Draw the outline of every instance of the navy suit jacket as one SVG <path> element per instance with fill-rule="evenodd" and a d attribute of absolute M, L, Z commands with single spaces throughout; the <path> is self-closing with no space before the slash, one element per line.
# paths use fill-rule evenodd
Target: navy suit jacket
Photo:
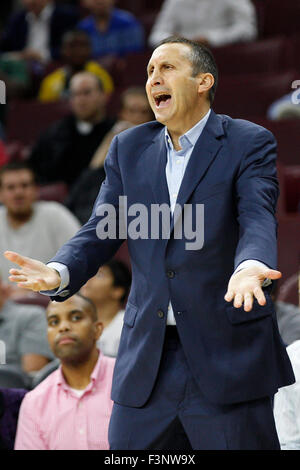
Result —
<path fill-rule="evenodd" d="M 60 56 L 60 50 L 62 38 L 65 32 L 76 27 L 79 17 L 77 10 L 73 7 L 64 5 L 56 5 L 53 12 L 50 22 L 50 32 L 49 45 L 51 52 L 52 59 L 58 59 Z M 26 46 L 28 31 L 28 23 L 26 18 L 27 10 L 22 10 L 12 15 L 2 36 L 0 43 L 0 50 L 3 52 L 22 51 Z"/>
<path fill-rule="evenodd" d="M 145 404 L 151 393 L 158 373 L 165 333 L 168 304 L 171 300 L 182 345 L 194 377 L 202 391 L 210 401 L 224 404 L 247 401 L 274 394 L 279 387 L 292 383 L 294 379 L 291 366 L 278 330 L 275 312 L 268 292 L 266 292 L 267 304 L 260 307 L 256 301 L 251 312 L 235 308 L 224 300 L 228 282 L 235 268 L 243 261 L 249 259 L 259 260 L 272 268 L 276 268 L 276 230 L 275 208 L 278 195 L 278 184 L 276 174 L 276 145 L 273 135 L 265 129 L 248 121 L 238 120 L 212 112 L 202 134 L 198 140 L 188 163 L 177 200 L 178 204 L 204 204 L 204 247 L 190 252 L 185 249 L 186 239 L 176 239 L 171 235 L 170 239 L 127 239 L 132 266 L 133 281 L 126 309 L 113 383 L 112 397 L 115 402 L 128 406 L 139 407 Z M 123 132 L 114 138 L 106 160 L 106 179 L 102 186 L 90 220 L 58 253 L 53 260 L 67 265 L 70 273 L 70 285 L 63 295 L 70 296 L 77 292 L 84 283 L 97 272 L 99 267 L 114 255 L 122 240 L 98 240 L 95 227 L 100 219 L 95 210 L 99 205 L 108 203 L 118 207 L 119 195 L 127 195 L 129 206 L 139 201 L 149 208 L 151 203 L 170 204 L 165 172 L 167 157 L 164 136 L 164 128 L 159 122 L 151 122 Z M 65 297 L 57 296 L 55 300 L 62 301 Z"/>

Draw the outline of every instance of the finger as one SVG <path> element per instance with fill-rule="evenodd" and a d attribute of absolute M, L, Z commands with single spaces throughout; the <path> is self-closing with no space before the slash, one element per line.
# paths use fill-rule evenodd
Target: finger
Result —
<path fill-rule="evenodd" d="M 11 275 L 22 275 L 24 274 L 23 270 L 14 269 L 10 269 L 9 272 Z"/>
<path fill-rule="evenodd" d="M 15 252 L 9 251 L 5 251 L 4 254 L 5 257 L 12 262 L 13 262 L 21 266 L 23 266 L 27 259 L 27 258 L 22 256 Z"/>
<path fill-rule="evenodd" d="M 16 285 L 18 285 L 18 287 L 27 289 L 35 291 L 40 291 L 40 287 L 38 282 L 37 281 L 31 282 L 33 281 L 26 281 L 24 282 L 20 282 Z"/>
<path fill-rule="evenodd" d="M 247 292 L 244 296 L 244 310 L 248 312 L 251 311 L 253 304 L 253 295 L 249 292 Z"/>
<path fill-rule="evenodd" d="M 242 306 L 243 300 L 243 295 L 238 293 L 238 294 L 235 295 L 234 302 L 234 307 L 239 308 Z"/>
<path fill-rule="evenodd" d="M 272 269 L 268 270 L 264 273 L 264 274 L 266 278 L 273 279 L 278 279 L 282 277 L 282 273 L 281 272 L 276 270 L 270 270 Z"/>
<path fill-rule="evenodd" d="M 21 276 L 21 275 L 19 276 L 9 276 L 9 280 L 12 282 L 18 282 L 16 283 L 22 282 L 26 282 L 28 280 L 26 276 Z"/>
<path fill-rule="evenodd" d="M 265 296 L 262 289 L 260 287 L 256 287 L 253 292 L 255 297 L 260 305 L 262 306 L 266 304 L 266 301 Z"/>
<path fill-rule="evenodd" d="M 227 302 L 231 302 L 232 301 L 234 296 L 234 292 L 232 291 L 230 291 L 228 290 L 224 297 L 224 298 Z"/>

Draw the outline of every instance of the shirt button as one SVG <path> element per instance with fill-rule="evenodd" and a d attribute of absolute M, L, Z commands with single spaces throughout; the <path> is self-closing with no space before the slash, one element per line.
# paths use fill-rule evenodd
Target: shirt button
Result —
<path fill-rule="evenodd" d="M 173 279 L 175 276 L 175 272 L 171 270 L 168 270 L 167 272 L 167 276 L 169 279 Z"/>
<path fill-rule="evenodd" d="M 161 320 L 164 316 L 164 312 L 162 310 L 158 310 L 157 314 L 160 319 L 161 317 Z"/>
<path fill-rule="evenodd" d="M 84 430 L 83 429 L 79 429 L 79 434 L 82 435 L 84 434 Z"/>

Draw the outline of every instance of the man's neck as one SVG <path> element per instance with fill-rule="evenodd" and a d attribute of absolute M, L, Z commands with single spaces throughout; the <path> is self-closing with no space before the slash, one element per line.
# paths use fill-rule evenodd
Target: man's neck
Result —
<path fill-rule="evenodd" d="M 8 211 L 7 213 L 7 217 L 8 223 L 10 227 L 16 230 L 18 229 L 25 224 L 32 218 L 33 212 L 33 207 L 30 212 L 23 214 L 14 214 Z"/>
<path fill-rule="evenodd" d="M 103 121 L 105 117 L 106 117 L 104 112 L 103 111 L 99 111 L 98 113 L 88 119 L 84 120 L 78 119 L 77 117 L 77 121 L 80 122 L 85 122 L 94 126 L 98 124 L 102 121 Z"/>
<path fill-rule="evenodd" d="M 95 15 L 95 18 L 98 29 L 102 32 L 105 32 L 108 28 L 110 20 L 111 14 L 111 12 L 107 12 L 100 15 Z"/>
<path fill-rule="evenodd" d="M 96 305 L 97 310 L 99 319 L 103 324 L 104 329 L 111 323 L 117 314 L 120 310 L 120 303 L 118 302 L 114 302 L 108 304 Z"/>
<path fill-rule="evenodd" d="M 44 10 L 50 6 L 51 4 L 52 6 L 52 2 L 46 2 L 44 5 L 34 11 L 32 11 L 32 13 L 34 16 L 34 17 L 38 19 Z"/>
<path fill-rule="evenodd" d="M 98 360 L 99 356 L 99 351 L 95 348 L 90 356 L 88 360 L 81 364 L 73 364 L 67 363 L 62 361 L 62 372 L 66 381 L 70 388 L 73 388 L 79 390 L 84 390 L 89 384 L 91 380 L 91 376 Z"/>
<path fill-rule="evenodd" d="M 174 128 L 171 123 L 170 127 L 167 123 L 167 127 L 168 131 L 173 143 L 173 145 L 176 151 L 181 150 L 181 147 L 179 141 L 180 137 L 190 130 L 191 129 L 206 116 L 210 108 L 210 106 L 208 106 L 203 109 L 201 113 L 196 115 L 191 119 L 190 118 L 188 122 L 181 121 L 180 123 L 180 127 L 178 127 L 178 119 L 175 124 Z"/>

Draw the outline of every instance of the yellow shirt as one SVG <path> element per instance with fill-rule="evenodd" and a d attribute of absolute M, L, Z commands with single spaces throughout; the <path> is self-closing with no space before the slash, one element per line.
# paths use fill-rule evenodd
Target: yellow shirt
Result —
<path fill-rule="evenodd" d="M 64 91 L 67 77 L 66 69 L 63 67 L 56 70 L 44 78 L 41 84 L 39 92 L 38 99 L 43 102 L 50 102 L 59 100 Z M 86 63 L 84 70 L 92 73 L 96 75 L 102 82 L 104 91 L 109 94 L 113 91 L 114 87 L 112 79 L 108 72 L 96 62 L 92 61 Z"/>

